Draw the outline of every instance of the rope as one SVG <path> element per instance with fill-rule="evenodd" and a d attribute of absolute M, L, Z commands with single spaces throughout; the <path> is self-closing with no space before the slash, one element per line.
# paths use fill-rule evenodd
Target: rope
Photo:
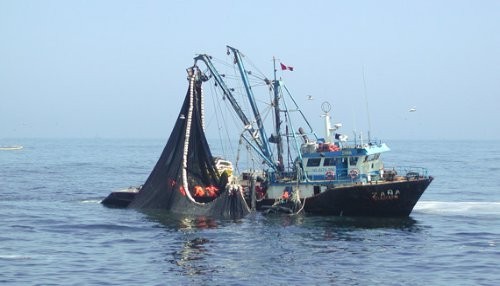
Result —
<path fill-rule="evenodd" d="M 182 165 L 182 175 L 183 187 L 187 196 L 189 200 L 196 204 L 200 205 L 204 205 L 204 203 L 200 203 L 195 201 L 190 192 L 188 187 L 187 174 L 187 158 L 189 147 L 189 143 L 191 127 L 193 110 L 194 106 L 194 87 L 195 75 L 193 75 L 190 80 L 189 108 L 186 120 L 187 120 L 186 125 L 186 132 L 185 136 L 184 145 Z"/>
<path fill-rule="evenodd" d="M 204 100 L 203 89 L 202 87 L 200 88 L 201 92 L 201 122 L 203 130 L 204 132 L 205 130 L 205 113 Z"/>
<path fill-rule="evenodd" d="M 230 129 L 229 124 L 232 123 L 239 122 L 239 120 L 235 113 L 228 106 L 223 104 L 225 95 L 220 94 L 218 89 L 213 86 L 212 85 L 211 90 L 214 96 L 211 95 L 214 112 L 212 112 L 215 116 L 218 138 L 220 145 L 222 149 L 222 154 L 225 159 L 233 160 L 232 154 L 235 154 L 233 145 L 231 141 L 231 137 L 229 133 Z M 224 99 L 222 100 L 218 100 L 220 95 Z M 227 112 L 224 112 L 223 107 L 227 108 Z M 229 115 L 230 118 L 226 119 L 225 115 Z M 235 124 L 235 128 L 239 127 Z"/>
<path fill-rule="evenodd" d="M 305 206 L 306 201 L 306 197 L 304 197 L 304 200 L 300 209 L 296 212 L 291 214 L 292 215 L 296 215 L 300 213 L 301 213 Z M 297 179 L 297 184 L 296 189 L 297 187 L 297 192 L 296 196 L 298 197 L 299 203 L 300 201 L 300 196 L 299 192 L 300 192 L 298 180 Z"/>
<path fill-rule="evenodd" d="M 236 191 L 240 197 L 244 202 L 245 200 L 243 192 L 243 188 L 242 185 L 238 184 L 233 184 L 230 186 L 228 185 L 229 190 L 232 191 L 230 194 L 234 194 Z M 251 210 L 246 202 L 243 204 L 248 212 L 252 211 Z"/>
<path fill-rule="evenodd" d="M 235 168 L 238 172 L 239 174 L 239 166 L 240 154 L 242 143 L 243 139 L 242 141 L 243 134 L 241 134 L 239 140 L 239 142 L 237 152 L 236 160 L 235 164 Z"/>

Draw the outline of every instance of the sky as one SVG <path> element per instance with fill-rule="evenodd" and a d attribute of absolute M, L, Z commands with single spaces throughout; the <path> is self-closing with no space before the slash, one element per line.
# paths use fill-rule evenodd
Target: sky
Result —
<path fill-rule="evenodd" d="M 273 56 L 296 69 L 292 72 L 279 73 L 315 126 L 322 131 L 321 102 L 328 101 L 332 106 L 333 121 L 342 122 L 346 133 L 350 134 L 352 129 L 371 132 L 376 138 L 415 140 L 423 139 L 440 140 L 500 140 L 500 1 L 423 0 L 419 1 L 228 1 L 125 1 L 44 1 L 0 0 L 0 138 L 164 138 L 168 136 L 175 122 L 187 88 L 185 69 L 193 64 L 193 56 L 204 53 L 224 58 L 227 44 L 236 47 L 252 60 L 254 64 L 271 76 Z M 310 94 L 315 100 L 306 100 Z"/>

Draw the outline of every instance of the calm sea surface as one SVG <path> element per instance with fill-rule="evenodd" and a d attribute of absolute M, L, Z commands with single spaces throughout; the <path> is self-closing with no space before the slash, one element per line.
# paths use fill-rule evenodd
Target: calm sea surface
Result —
<path fill-rule="evenodd" d="M 500 285 L 500 142 L 464 141 L 403 141 L 387 142 L 393 151 L 385 155 L 386 165 L 425 166 L 435 178 L 408 219 L 379 219 L 313 216 L 307 215 L 265 217 L 259 214 L 253 214 L 239 221 L 225 221 L 139 212 L 134 210 L 105 208 L 99 202 L 113 190 L 143 183 L 151 171 L 165 144 L 166 140 L 44 139 L 0 140 L 0 145 L 23 145 L 24 149 L 17 151 L 0 151 L 0 284 L 5 285 L 316 285 Z"/>

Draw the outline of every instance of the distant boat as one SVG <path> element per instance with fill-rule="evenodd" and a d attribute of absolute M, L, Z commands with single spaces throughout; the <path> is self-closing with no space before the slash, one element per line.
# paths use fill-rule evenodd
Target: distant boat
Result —
<path fill-rule="evenodd" d="M 23 146 L 15 145 L 11 146 L 0 146 L 0 150 L 3 151 L 19 150 L 23 149 Z"/>

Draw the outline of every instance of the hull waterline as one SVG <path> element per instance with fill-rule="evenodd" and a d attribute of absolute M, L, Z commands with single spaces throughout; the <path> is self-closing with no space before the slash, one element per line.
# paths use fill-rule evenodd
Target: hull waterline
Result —
<path fill-rule="evenodd" d="M 304 205 L 304 211 L 308 213 L 324 215 L 345 216 L 390 217 L 408 217 L 421 196 L 432 181 L 434 177 L 429 177 L 414 180 L 366 184 L 332 188 L 321 193 L 301 200 Z M 257 210 L 264 210 L 276 203 L 274 199 L 263 199 L 257 203 Z"/>

